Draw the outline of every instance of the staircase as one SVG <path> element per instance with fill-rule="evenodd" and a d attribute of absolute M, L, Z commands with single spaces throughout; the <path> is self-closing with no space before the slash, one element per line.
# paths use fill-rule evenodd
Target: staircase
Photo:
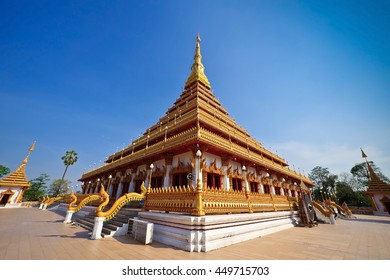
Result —
<path fill-rule="evenodd" d="M 128 219 L 131 218 L 137 217 L 140 209 L 128 208 L 123 207 L 117 214 L 113 219 L 103 224 L 102 237 L 108 237 L 112 236 L 123 226 L 128 224 Z M 75 222 L 75 224 L 80 226 L 92 232 L 94 225 L 94 218 L 96 217 L 95 212 L 86 216 L 78 218 Z"/>

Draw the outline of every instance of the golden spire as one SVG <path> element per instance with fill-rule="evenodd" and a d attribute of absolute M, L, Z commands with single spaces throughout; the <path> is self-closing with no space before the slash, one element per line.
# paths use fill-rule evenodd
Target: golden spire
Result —
<path fill-rule="evenodd" d="M 186 82 L 185 87 L 186 87 L 195 81 L 200 81 L 204 84 L 210 88 L 210 84 L 205 74 L 204 73 L 204 67 L 201 60 L 202 56 L 200 50 L 200 42 L 201 40 L 199 34 L 198 34 L 196 38 L 196 46 L 194 58 L 194 62 L 191 67 L 191 73 Z"/>
<path fill-rule="evenodd" d="M 33 152 L 35 147 L 35 140 L 34 143 L 30 146 L 28 154 L 24 160 L 22 164 L 27 164 L 29 156 L 30 156 L 31 152 Z"/>
<path fill-rule="evenodd" d="M 26 157 L 23 161 L 21 165 L 13 172 L 5 177 L 0 179 L 0 186 L 5 186 L 12 187 L 10 186 L 24 187 L 28 187 L 30 186 L 25 173 L 25 168 L 28 161 L 28 159 L 32 151 L 34 150 L 35 142 L 34 142 L 29 149 L 28 155 Z"/>

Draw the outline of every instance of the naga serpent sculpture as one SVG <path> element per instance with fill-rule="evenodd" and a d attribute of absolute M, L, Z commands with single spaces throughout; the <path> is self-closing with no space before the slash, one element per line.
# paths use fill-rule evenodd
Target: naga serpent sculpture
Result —
<path fill-rule="evenodd" d="M 328 209 L 323 208 L 321 204 L 315 201 L 313 201 L 313 206 L 317 208 L 321 213 L 327 217 L 330 217 L 334 213 L 332 209 L 329 207 L 326 208 Z"/>
<path fill-rule="evenodd" d="M 103 186 L 103 184 L 101 189 L 103 192 L 104 201 L 99 205 L 96 211 L 97 216 L 100 217 L 104 217 L 104 221 L 108 221 L 112 219 L 119 211 L 125 204 L 131 201 L 140 201 L 144 199 L 146 195 L 147 191 L 145 187 L 143 182 L 140 189 L 142 190 L 141 194 L 133 192 L 132 193 L 128 193 L 124 195 L 117 199 L 110 209 L 104 212 L 103 213 L 104 208 L 109 202 L 109 195 L 105 191 Z"/>
<path fill-rule="evenodd" d="M 73 190 L 70 195 L 72 199 L 72 200 L 68 207 L 68 210 L 70 210 L 76 213 L 82 209 L 85 205 L 93 201 L 98 200 L 102 201 L 103 199 L 103 191 L 102 193 L 103 186 L 102 188 L 99 193 L 100 194 L 93 194 L 86 197 L 82 200 L 80 202 L 77 206 L 78 207 L 73 207 L 73 205 L 77 202 L 77 198 L 75 194 L 74 196 Z"/>
<path fill-rule="evenodd" d="M 63 199 L 63 196 L 56 196 L 58 197 L 54 197 L 47 199 L 49 200 L 45 200 L 44 204 L 47 206 L 51 205 L 53 203 L 62 199 Z"/>

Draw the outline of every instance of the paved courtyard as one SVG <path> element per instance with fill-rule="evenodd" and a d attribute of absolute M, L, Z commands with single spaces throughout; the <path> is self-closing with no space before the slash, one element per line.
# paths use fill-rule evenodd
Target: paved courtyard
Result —
<path fill-rule="evenodd" d="M 357 219 L 351 220 L 344 220 L 338 219 L 336 225 L 321 224 L 317 227 L 312 228 L 296 227 L 220 249 L 205 253 L 191 253 L 176 249 L 156 242 L 150 245 L 142 245 L 128 236 L 90 240 L 88 231 L 80 227 L 63 223 L 65 213 L 47 210 L 43 211 L 36 208 L 20 208 L 16 209 L 0 208 L 0 260 L 390 260 L 390 217 L 384 217 L 357 215 Z"/>

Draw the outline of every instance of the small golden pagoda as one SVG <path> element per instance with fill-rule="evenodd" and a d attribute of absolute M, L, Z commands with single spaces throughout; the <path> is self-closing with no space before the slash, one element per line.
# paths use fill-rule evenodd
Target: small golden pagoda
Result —
<path fill-rule="evenodd" d="M 19 167 L 14 171 L 10 174 L 0 179 L 0 205 L 11 206 L 18 206 L 22 201 L 24 192 L 30 187 L 30 185 L 27 179 L 25 172 L 25 168 L 27 164 L 29 157 L 31 153 L 34 149 L 35 143 L 33 143 L 29 150 L 28 154 Z"/>
<path fill-rule="evenodd" d="M 129 192 L 136 192 L 141 193 L 141 185 L 150 186 L 151 190 L 171 187 L 196 186 L 196 180 L 200 179 L 204 190 L 208 189 L 239 192 L 245 190 L 253 194 L 263 194 L 287 197 L 297 197 L 301 191 L 309 192 L 313 184 L 309 178 L 290 169 L 284 159 L 264 148 L 262 144 L 254 139 L 246 130 L 235 122 L 212 92 L 209 80 L 205 75 L 200 46 L 200 38 L 198 34 L 196 42 L 194 61 L 191 67 L 191 72 L 185 84 L 183 92 L 174 103 L 154 125 L 146 129 L 142 136 L 135 140 L 126 148 L 109 156 L 104 165 L 82 175 L 81 181 L 83 194 L 94 193 L 98 192 L 102 182 L 108 189 L 108 194 L 113 200 Z M 201 169 L 201 175 L 196 174 L 195 170 L 196 152 L 201 151 L 200 165 Z M 309 187 L 302 191 L 301 185 Z M 271 208 L 267 211 L 274 211 L 275 207 Z"/>
<path fill-rule="evenodd" d="M 365 158 L 370 179 L 367 187 L 366 195 L 371 199 L 373 210 L 374 215 L 379 215 L 390 216 L 390 184 L 385 183 L 375 172 L 367 160 L 367 156 L 362 149 L 362 157 Z"/>

